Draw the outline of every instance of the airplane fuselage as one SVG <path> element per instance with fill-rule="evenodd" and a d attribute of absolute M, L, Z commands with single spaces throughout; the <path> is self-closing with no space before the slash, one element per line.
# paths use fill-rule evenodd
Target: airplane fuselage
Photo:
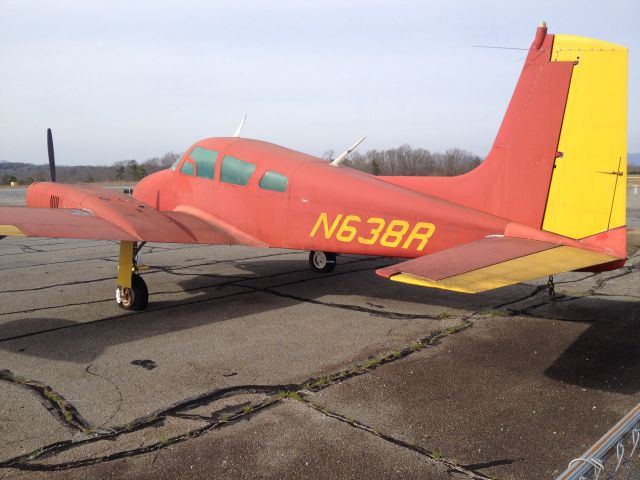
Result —
<path fill-rule="evenodd" d="M 234 227 L 271 247 L 410 258 L 417 257 L 496 234 L 503 234 L 509 221 L 386 182 L 374 176 L 346 167 L 333 167 L 325 160 L 262 141 L 234 138 L 211 138 L 196 143 L 173 168 L 151 175 L 140 182 L 134 191 L 135 198 L 161 211 L 182 211 Z M 224 165 L 228 158 L 245 162 L 253 169 L 244 185 L 237 184 L 237 178 L 225 181 Z M 198 168 L 206 169 L 189 158 L 196 149 L 201 154 L 203 149 L 216 154 L 215 167 L 209 167 L 206 175 L 198 175 Z M 274 172 L 286 179 L 286 185 L 275 189 L 263 188 L 266 172 Z M 195 168 L 184 168 L 184 163 L 193 163 Z"/>

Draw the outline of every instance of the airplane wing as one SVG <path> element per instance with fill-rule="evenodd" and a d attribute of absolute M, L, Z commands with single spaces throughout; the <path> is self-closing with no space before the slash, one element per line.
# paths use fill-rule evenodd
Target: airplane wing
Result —
<path fill-rule="evenodd" d="M 595 250 L 535 240 L 509 237 L 488 237 L 481 240 L 417 258 L 377 270 L 378 275 L 403 283 L 467 293 L 477 293 L 538 278 L 619 260 L 619 257 Z"/>
<path fill-rule="evenodd" d="M 265 243 L 245 233 L 233 226 L 199 209 L 188 206 L 179 207 L 172 211 L 160 211 L 132 197 L 110 189 L 86 185 L 75 185 L 42 182 L 31 185 L 27 190 L 27 207 L 0 207 L 0 236 L 19 236 L 108 240 L 140 242 L 145 241 L 169 243 L 241 245 L 267 247 Z"/>
<path fill-rule="evenodd" d="M 268 246 L 262 242 L 219 220 L 200 217 L 193 213 L 177 211 L 171 212 L 160 212 L 149 207 L 133 209 L 122 208 L 116 205 L 106 215 L 104 211 L 99 213 L 86 209 L 70 208 L 46 208 L 0 207 L 0 236 L 18 236 L 132 241 L 146 241 L 176 243 L 224 244 L 229 245 Z"/>

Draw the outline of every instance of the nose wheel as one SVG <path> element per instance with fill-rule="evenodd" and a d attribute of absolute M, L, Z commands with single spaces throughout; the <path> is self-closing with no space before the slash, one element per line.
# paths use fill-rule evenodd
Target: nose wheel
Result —
<path fill-rule="evenodd" d="M 120 245 L 120 251 L 118 271 L 118 284 L 116 290 L 116 301 L 119 306 L 126 310 L 143 310 L 147 308 L 148 304 L 148 290 L 146 284 L 138 272 L 136 257 L 145 243 L 143 242 L 139 244 L 131 241 L 122 241 Z"/>
<path fill-rule="evenodd" d="M 309 255 L 309 262 L 311 267 L 313 271 L 321 273 L 328 273 L 334 270 L 336 263 L 336 257 L 335 253 L 326 252 L 318 251 L 311 251 Z"/>

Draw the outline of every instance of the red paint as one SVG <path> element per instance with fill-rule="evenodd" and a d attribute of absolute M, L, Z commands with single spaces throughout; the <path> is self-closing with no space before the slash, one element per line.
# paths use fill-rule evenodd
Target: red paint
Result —
<path fill-rule="evenodd" d="M 525 239 L 500 237 L 491 237 L 440 252 L 436 254 L 418 258 L 380 269 L 375 272 L 379 275 L 388 278 L 396 274 L 405 273 L 436 281 L 464 273 L 557 247 L 556 244 Z"/>
<path fill-rule="evenodd" d="M 539 51 L 543 44 L 547 34 L 547 27 L 545 26 L 539 26 L 536 31 L 535 39 L 534 40 L 532 46 L 532 48 Z"/>
<path fill-rule="evenodd" d="M 389 182 L 438 197 L 510 220 L 537 228 L 541 228 L 548 193 L 573 66 L 572 62 L 549 62 L 553 35 L 546 35 L 541 50 L 531 49 L 510 103 L 490 153 L 480 166 L 468 173 L 457 177 L 380 177 Z"/>
<path fill-rule="evenodd" d="M 626 256 L 627 231 L 626 226 L 623 226 L 582 239 L 581 242 L 585 244 L 593 246 L 597 248 L 610 250 L 609 251 L 614 255 L 622 257 Z"/>
<path fill-rule="evenodd" d="M 36 183 L 27 189 L 27 209 L 6 207 L 0 209 L 0 220 L 6 224 L 17 225 L 26 235 L 33 236 L 116 240 L 136 240 L 181 243 L 202 243 L 225 244 L 239 243 L 237 236 L 221 227 L 204 221 L 194 216 L 178 212 L 164 214 L 140 201 L 109 189 L 89 186 L 78 186 L 53 183 Z M 51 197 L 55 197 L 58 207 L 49 209 Z M 250 243 L 245 244 L 264 246 L 259 242 Z"/>

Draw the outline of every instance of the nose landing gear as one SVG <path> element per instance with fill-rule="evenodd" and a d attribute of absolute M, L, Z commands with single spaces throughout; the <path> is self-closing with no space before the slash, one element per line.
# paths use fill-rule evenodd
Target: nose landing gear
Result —
<path fill-rule="evenodd" d="M 121 241 L 120 245 L 119 266 L 116 294 L 116 301 L 119 306 L 126 310 L 145 310 L 148 305 L 148 290 L 146 284 L 138 272 L 138 268 L 136 258 L 138 254 L 145 242 L 140 243 L 129 241 Z"/>

